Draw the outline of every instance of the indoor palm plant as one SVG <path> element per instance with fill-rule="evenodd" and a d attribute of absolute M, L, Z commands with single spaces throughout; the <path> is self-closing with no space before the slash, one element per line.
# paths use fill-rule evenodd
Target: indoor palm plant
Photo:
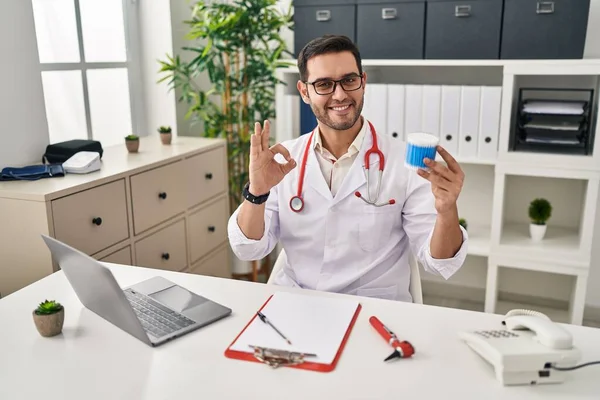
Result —
<path fill-rule="evenodd" d="M 204 124 L 204 136 L 226 138 L 228 148 L 228 172 L 231 212 L 242 202 L 241 192 L 248 178 L 250 138 L 255 122 L 275 118 L 275 87 L 277 83 L 283 83 L 277 77 L 275 69 L 293 64 L 290 59 L 284 60 L 285 55 L 291 55 L 281 34 L 284 29 L 291 28 L 293 19 L 291 9 L 284 12 L 279 8 L 277 0 L 235 0 L 227 2 L 218 2 L 207 0 L 193 3 L 187 38 L 191 43 L 182 49 L 192 54 L 191 61 L 183 61 L 181 56 L 167 56 L 167 60 L 161 62 L 160 73 L 164 75 L 158 82 L 168 81 L 169 87 L 177 90 L 179 101 L 185 101 L 189 106 L 185 117 Z M 194 80 L 202 73 L 206 73 L 211 83 L 211 88 L 200 88 Z M 210 96 L 217 96 L 220 100 L 213 102 Z"/>

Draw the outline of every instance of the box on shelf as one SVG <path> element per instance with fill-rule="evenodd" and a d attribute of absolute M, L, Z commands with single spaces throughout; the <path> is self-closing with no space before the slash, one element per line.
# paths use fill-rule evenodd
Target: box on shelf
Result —
<path fill-rule="evenodd" d="M 520 88 L 518 98 L 518 107 L 512 144 L 512 151 L 522 151 L 576 155 L 588 155 L 592 152 L 593 132 L 591 127 L 594 93 L 594 89 L 555 89 L 533 88 Z M 556 92 L 554 98 L 540 97 L 545 93 Z M 528 97 L 528 92 L 535 92 L 532 97 Z"/>

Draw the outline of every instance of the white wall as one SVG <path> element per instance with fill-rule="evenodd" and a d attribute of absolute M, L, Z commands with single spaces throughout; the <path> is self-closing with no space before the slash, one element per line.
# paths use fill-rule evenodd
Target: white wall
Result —
<path fill-rule="evenodd" d="M 142 83 L 144 98 L 146 126 L 150 134 L 157 134 L 156 129 L 160 126 L 172 126 L 174 136 L 178 134 L 178 128 L 176 110 L 176 99 L 174 91 L 170 90 L 166 82 L 156 83 L 163 75 L 158 73 L 160 66 L 158 60 L 166 60 L 166 54 L 172 54 L 173 48 L 172 30 L 170 17 L 171 13 L 169 0 L 153 0 L 139 3 L 139 36 L 141 40 L 140 47 Z"/>
<path fill-rule="evenodd" d="M 0 122 L 3 128 L 0 132 L 0 167 L 21 165 L 33 163 L 40 163 L 49 139 L 38 54 L 31 1 L 23 0 L 1 0 L 0 5 L 0 53 L 2 57 L 0 64 L 1 89 L 0 94 Z"/>

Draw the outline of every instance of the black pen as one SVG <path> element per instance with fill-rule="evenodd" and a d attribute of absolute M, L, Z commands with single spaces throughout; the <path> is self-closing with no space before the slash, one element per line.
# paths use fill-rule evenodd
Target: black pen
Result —
<path fill-rule="evenodd" d="M 257 314 L 262 321 L 267 324 L 271 326 L 283 339 L 287 341 L 287 343 L 291 345 L 292 344 L 290 340 L 285 337 L 267 318 L 266 316 L 259 311 Z"/>

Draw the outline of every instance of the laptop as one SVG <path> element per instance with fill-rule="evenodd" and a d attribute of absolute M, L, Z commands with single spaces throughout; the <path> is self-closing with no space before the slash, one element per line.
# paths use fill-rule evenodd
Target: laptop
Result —
<path fill-rule="evenodd" d="M 109 269 L 97 260 L 55 239 L 42 235 L 43 239 L 83 305 L 97 315 L 150 346 L 157 346 L 184 335 L 230 315 L 231 309 L 192 292 L 164 278 L 157 276 L 122 289 Z"/>

